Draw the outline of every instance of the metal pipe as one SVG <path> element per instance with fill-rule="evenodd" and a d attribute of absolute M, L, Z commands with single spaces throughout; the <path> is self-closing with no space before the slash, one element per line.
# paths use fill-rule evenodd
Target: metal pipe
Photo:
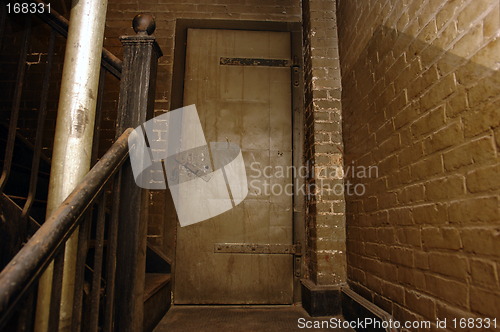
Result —
<path fill-rule="evenodd" d="M 90 166 L 91 152 L 101 59 L 107 4 L 107 0 L 73 0 L 71 10 L 59 102 L 48 196 L 47 211 L 47 217 L 64 201 L 89 170 Z M 65 249 L 59 331 L 70 331 L 71 325 L 74 290 L 75 267 L 78 241 L 78 229 L 67 241 Z M 41 305 L 37 307 L 37 319 L 35 330 L 40 332 L 48 330 L 48 315 L 46 301 L 50 296 L 47 283 L 39 286 L 39 301 Z"/>

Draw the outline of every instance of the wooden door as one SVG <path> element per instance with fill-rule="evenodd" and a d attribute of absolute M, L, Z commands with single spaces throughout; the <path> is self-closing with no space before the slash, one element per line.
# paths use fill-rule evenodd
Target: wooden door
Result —
<path fill-rule="evenodd" d="M 293 256 L 289 254 L 264 254 L 216 253 L 213 248 L 217 244 L 229 244 L 292 245 L 293 238 L 292 165 L 292 108 L 290 60 L 290 34 L 285 32 L 197 29 L 188 29 L 184 91 L 184 105 L 196 104 L 207 142 L 231 142 L 240 146 L 245 163 L 249 193 L 244 201 L 232 209 L 220 215 L 193 225 L 177 228 L 174 298 L 176 304 L 287 304 L 293 302 Z"/>

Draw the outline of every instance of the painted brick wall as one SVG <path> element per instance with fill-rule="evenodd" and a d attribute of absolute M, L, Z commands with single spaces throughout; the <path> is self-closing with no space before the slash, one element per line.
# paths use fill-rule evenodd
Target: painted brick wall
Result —
<path fill-rule="evenodd" d="M 343 83 L 342 101 L 343 105 L 346 166 L 378 166 L 378 175 L 348 174 L 348 181 L 365 186 L 364 195 L 347 196 L 347 229 L 348 277 L 351 287 L 401 320 L 473 317 L 500 317 L 500 215 L 499 211 L 500 177 L 499 149 L 500 145 L 500 10 L 498 0 L 374 0 L 366 1 L 338 0 L 340 54 Z"/>
<path fill-rule="evenodd" d="M 156 19 L 156 27 L 155 35 L 164 55 L 159 61 L 155 107 L 155 117 L 170 109 L 171 86 L 173 67 L 174 39 L 176 19 L 209 19 L 263 21 L 279 21 L 296 22 L 301 20 L 300 0 L 218 0 L 214 1 L 200 0 L 150 0 L 146 1 L 136 0 L 109 0 L 107 16 L 104 46 L 116 55 L 121 58 L 122 52 L 119 36 L 136 34 L 131 27 L 131 23 L 134 16 L 140 13 L 152 13 Z M 175 227 L 175 212 L 167 191 L 150 191 L 148 233 L 150 242 L 163 248 L 165 253 L 169 256 L 173 256 L 175 241 L 172 231 Z"/>
<path fill-rule="evenodd" d="M 324 0 L 303 0 L 304 65 L 305 91 L 305 158 L 310 169 L 307 181 L 310 193 L 306 198 L 306 230 L 307 242 L 306 261 L 309 279 L 318 285 L 339 285 L 346 282 L 345 217 L 345 207 L 342 175 L 338 172 L 343 166 L 343 150 L 341 124 L 341 105 L 340 101 L 341 85 L 336 20 L 336 1 Z"/>

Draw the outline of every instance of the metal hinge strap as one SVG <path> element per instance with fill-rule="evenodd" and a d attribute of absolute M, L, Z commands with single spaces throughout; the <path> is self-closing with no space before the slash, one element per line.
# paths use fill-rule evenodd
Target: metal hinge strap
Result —
<path fill-rule="evenodd" d="M 249 254 L 284 254 L 301 255 L 301 244 L 293 244 L 289 245 L 285 244 L 266 244 L 244 243 L 216 243 L 214 246 L 214 253 L 226 253 Z"/>
<path fill-rule="evenodd" d="M 278 67 L 291 67 L 291 61 L 287 59 L 272 59 L 250 58 L 238 58 L 220 57 L 220 65 L 246 66 L 255 66 Z"/>

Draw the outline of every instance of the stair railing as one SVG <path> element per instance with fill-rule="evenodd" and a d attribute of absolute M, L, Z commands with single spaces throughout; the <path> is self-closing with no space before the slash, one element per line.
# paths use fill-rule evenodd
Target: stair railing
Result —
<path fill-rule="evenodd" d="M 112 317 L 115 276 L 117 238 L 118 234 L 120 181 L 118 174 L 128 156 L 127 140 L 132 129 L 127 129 L 84 178 L 70 195 L 32 237 L 0 274 L 0 328 L 6 328 L 6 324 L 11 324 L 10 328 L 18 330 L 18 324 L 26 324 L 26 322 L 13 322 L 9 320 L 24 299 L 36 296 L 36 283 L 49 263 L 54 260 L 54 272 L 49 323 L 49 330 L 54 332 L 58 329 L 61 289 L 65 242 L 79 225 L 79 245 L 77 257 L 74 310 L 72 331 L 78 331 L 84 321 L 84 331 L 97 331 L 99 317 L 103 270 L 107 273 L 104 279 L 106 300 L 103 316 L 108 318 L 106 324 L 110 327 Z M 91 268 L 93 272 L 86 308 L 83 304 L 83 298 L 85 279 L 84 275 L 91 228 L 95 234 L 93 262 Z M 103 255 L 105 229 L 107 229 L 106 269 L 103 269 Z M 22 316 L 23 320 L 30 317 Z M 111 213 L 106 213 L 109 208 Z"/>
<path fill-rule="evenodd" d="M 32 141 L 33 157 L 31 163 L 28 188 L 23 188 L 23 194 L 16 197 L 16 202 L 22 211 L 20 223 L 24 223 L 30 214 L 33 204 L 37 199 L 37 190 L 39 190 L 40 166 L 41 162 L 50 160 L 43 153 L 44 136 L 48 135 L 52 138 L 54 132 L 47 132 L 46 128 L 48 108 L 48 102 L 52 75 L 54 68 L 54 54 L 57 41 L 56 34 L 67 37 L 68 25 L 68 20 L 52 8 L 48 10 L 48 5 L 39 0 L 31 0 L 31 2 L 44 7 L 44 11 L 37 11 L 36 16 L 50 26 L 50 35 L 46 51 L 46 63 L 44 68 L 39 97 L 40 102 L 37 107 L 36 130 Z M 23 99 L 23 89 L 26 84 L 27 75 L 26 70 L 28 66 L 27 59 L 33 36 L 33 22 L 35 18 L 31 15 L 23 15 L 24 21 L 24 31 L 22 37 L 10 114 L 4 154 L 2 162 L 2 171 L 0 177 L 0 194 L 8 193 L 8 186 L 15 156 L 15 150 L 16 140 L 20 139 L 18 127 L 22 127 L 19 123 Z M 117 79 L 121 79 L 122 61 L 103 47 L 97 102 L 93 148 L 92 165 L 98 160 L 100 142 L 99 138 L 103 105 L 103 101 L 106 77 L 108 73 Z M 0 33 L 5 33 L 6 20 L 10 18 L 6 13 L 6 7 L 2 4 L 1 12 Z M 1 35 L 0 39 L 4 40 L 5 36 Z"/>
<path fill-rule="evenodd" d="M 59 327 L 61 290 L 65 242 L 79 227 L 74 299 L 71 331 L 140 331 L 143 325 L 143 305 L 146 241 L 146 221 L 144 217 L 146 198 L 145 192 L 136 185 L 128 158 L 127 139 L 133 128 L 141 125 L 153 115 L 156 74 L 158 59 L 162 54 L 154 37 L 149 35 L 154 31 L 154 21 L 151 16 L 144 15 L 134 18 L 134 29 L 138 35 L 122 37 L 124 52 L 123 65 L 103 53 L 102 78 L 105 71 L 109 70 L 114 76 L 121 78 L 117 117 L 117 139 L 65 201 L 43 224 L 0 273 L 0 330 L 32 331 L 34 324 L 38 280 L 50 262 L 54 262 L 48 331 L 57 331 Z M 13 107 L 14 114 L 11 119 L 8 139 L 15 140 L 19 111 Z M 53 15 L 47 18 L 52 28 L 52 35 L 64 26 L 52 10 Z M 96 160 L 98 147 L 96 140 L 100 132 L 99 125 L 95 126 L 93 155 Z M 101 79 L 98 100 L 98 112 L 103 99 Z M 30 23 L 25 23 L 28 31 L 24 33 L 24 42 L 28 44 Z M 22 90 L 23 72 L 17 80 Z M 25 57 L 19 64 L 22 71 L 26 61 Z M 39 151 L 34 157 L 42 158 Z M 114 75 L 114 69 L 121 75 Z M 35 145 L 40 150 L 41 143 Z"/>

